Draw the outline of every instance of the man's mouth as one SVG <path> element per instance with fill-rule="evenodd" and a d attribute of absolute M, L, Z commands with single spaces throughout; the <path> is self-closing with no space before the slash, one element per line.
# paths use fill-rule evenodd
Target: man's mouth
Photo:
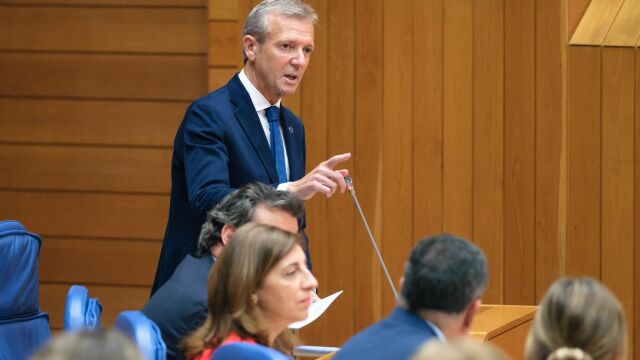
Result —
<path fill-rule="evenodd" d="M 285 77 L 291 81 L 296 81 L 298 77 L 294 75 L 285 75 Z"/>

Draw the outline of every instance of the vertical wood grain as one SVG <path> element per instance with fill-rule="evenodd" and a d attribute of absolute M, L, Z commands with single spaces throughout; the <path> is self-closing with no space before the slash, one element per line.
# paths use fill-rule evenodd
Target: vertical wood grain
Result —
<path fill-rule="evenodd" d="M 634 197 L 634 77 L 629 75 L 634 73 L 635 68 L 633 48 L 603 48 L 602 53 L 602 242 L 601 246 L 602 280 L 618 297 L 624 307 L 628 319 L 634 319 L 633 295 L 634 291 L 633 273 Z M 634 339 L 632 321 L 628 321 L 628 339 Z M 632 348 L 630 347 L 630 358 L 632 358 Z"/>
<path fill-rule="evenodd" d="M 473 117 L 473 233 L 472 239 L 485 252 L 489 266 L 489 283 L 482 300 L 489 303 L 503 303 L 503 261 L 504 179 L 503 175 L 504 163 L 504 31 L 504 0 L 488 0 L 474 3 L 474 46 L 473 66 L 474 79 L 473 92 L 474 96 Z"/>
<path fill-rule="evenodd" d="M 383 139 L 382 124 L 382 100 L 383 96 L 382 67 L 383 46 L 382 39 L 382 21 L 383 13 L 381 0 L 356 0 L 355 23 L 355 57 L 358 61 L 357 70 L 355 74 L 355 115 L 354 182 L 358 198 L 379 246 L 381 245 L 382 226 L 382 153 L 380 145 Z M 356 306 L 354 331 L 359 331 L 382 317 L 382 273 L 375 257 L 365 230 L 360 219 L 355 219 L 355 248 L 354 273 L 358 275 L 358 279 L 355 283 L 355 302 Z"/>
<path fill-rule="evenodd" d="M 445 231 L 454 233 L 469 239 L 472 235 L 472 182 L 473 170 L 472 166 L 473 130 L 473 25 L 472 7 L 473 2 L 469 0 L 454 0 L 444 2 L 444 65 L 443 72 L 444 76 L 443 101 L 444 124 L 443 135 L 444 146 L 443 155 L 443 218 Z"/>
<path fill-rule="evenodd" d="M 305 334 L 314 340 L 313 345 L 338 346 L 346 341 L 354 332 L 355 303 L 353 261 L 356 256 L 354 249 L 354 206 L 348 193 L 336 193 L 327 203 L 326 212 L 327 224 L 321 231 L 326 235 L 322 240 L 323 244 L 316 244 L 315 248 L 322 247 L 320 255 L 316 250 L 314 257 L 314 264 L 320 277 L 320 296 L 324 297 L 340 290 L 345 291 L 325 314 L 315 322 Z M 322 22 L 328 33 L 327 60 L 329 71 L 327 75 L 327 87 L 329 94 L 327 106 L 327 149 L 329 156 L 340 153 L 353 152 L 354 126 L 354 2 L 350 0 L 329 0 L 327 8 L 327 13 Z M 340 169 L 345 168 L 353 170 L 353 160 L 337 165 Z"/>
<path fill-rule="evenodd" d="M 573 46 L 569 48 L 568 77 L 568 189 L 567 242 L 566 275 L 587 275 L 596 278 L 600 278 L 601 200 L 601 84 L 600 48 Z"/>
<path fill-rule="evenodd" d="M 301 109 L 299 114 L 305 126 L 306 152 L 307 171 L 311 170 L 321 162 L 328 158 L 327 143 L 328 126 L 327 119 L 327 95 L 328 91 L 327 68 L 329 51 L 327 47 L 328 25 L 328 8 L 326 0 L 316 0 L 308 2 L 317 12 L 319 19 L 319 25 L 315 28 L 314 41 L 314 50 L 311 56 L 311 61 L 304 75 L 305 81 L 301 88 L 297 89 L 301 97 Z M 314 273 L 317 277 L 320 284 L 329 282 L 326 271 L 332 251 L 329 243 L 327 230 L 328 226 L 327 199 L 323 196 L 318 194 L 310 200 L 305 201 L 307 228 L 306 233 L 309 240 L 309 247 Z M 309 333 L 309 338 L 315 338 L 318 333 L 313 328 L 305 329 L 304 334 Z"/>
<path fill-rule="evenodd" d="M 382 252 L 392 280 L 397 288 L 407 256 L 413 244 L 412 217 L 406 215 L 412 208 L 412 141 L 412 58 L 412 40 L 410 35 L 412 30 L 412 15 L 411 0 L 403 0 L 400 6 L 397 0 L 385 0 L 383 6 L 383 40 L 384 46 L 383 67 L 383 138 L 382 145 L 384 170 L 382 175 L 383 193 Z M 388 314 L 397 303 L 392 291 L 384 284 L 383 289 L 383 308 Z"/>
<path fill-rule="evenodd" d="M 563 259 L 564 248 L 563 229 L 563 195 L 560 190 L 562 183 L 562 168 L 565 164 L 562 158 L 563 144 L 563 108 L 564 104 L 563 83 L 563 68 L 562 49 L 564 45 L 562 3 L 556 0 L 542 0 L 536 2 L 536 71 L 536 86 L 535 171 L 535 240 L 536 298 L 540 298 L 552 282 L 563 273 L 564 266 Z"/>
<path fill-rule="evenodd" d="M 535 148 L 535 40 L 535 0 L 507 0 L 505 4 L 505 76 L 504 106 L 505 110 L 504 140 L 504 301 L 508 304 L 534 304 L 535 276 L 534 208 L 535 180 L 534 160 Z"/>
<path fill-rule="evenodd" d="M 443 126 L 442 92 L 443 86 L 443 12 L 444 0 L 427 1 L 413 0 L 413 79 L 413 240 L 417 241 L 425 236 L 442 232 L 443 182 L 442 166 L 443 142 L 442 132 Z"/>
<path fill-rule="evenodd" d="M 633 325 L 636 335 L 640 332 L 640 310 L 636 310 L 640 308 L 640 279 L 638 274 L 640 274 L 640 49 L 636 48 L 634 52 L 635 58 L 635 101 L 634 114 L 635 118 L 634 159 L 635 170 L 634 177 L 634 268 L 633 272 L 634 288 L 634 309 L 633 320 L 629 320 Z M 640 354 L 640 338 L 635 335 L 632 346 L 635 354 Z"/>
<path fill-rule="evenodd" d="M 634 187 L 634 268 L 633 272 L 634 288 L 634 309 L 633 320 L 629 320 L 633 325 L 636 335 L 640 332 L 640 295 L 640 201 L 640 49 L 636 48 L 634 52 L 635 56 L 635 122 L 635 135 L 634 144 L 635 148 L 634 157 L 635 170 Z M 640 354 L 640 337 L 634 336 L 633 345 L 635 354 Z"/>

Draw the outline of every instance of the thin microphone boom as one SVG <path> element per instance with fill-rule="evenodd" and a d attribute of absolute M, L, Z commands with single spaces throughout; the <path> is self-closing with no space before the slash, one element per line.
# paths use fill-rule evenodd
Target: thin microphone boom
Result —
<path fill-rule="evenodd" d="M 352 180 L 349 175 L 344 177 L 348 189 L 353 199 L 359 214 L 367 231 L 369 238 L 377 256 L 379 262 L 386 276 L 388 282 L 390 286 L 395 298 L 398 298 L 398 294 L 379 250 L 369 226 L 367 221 L 364 215 L 358 200 L 355 194 L 355 191 Z"/>

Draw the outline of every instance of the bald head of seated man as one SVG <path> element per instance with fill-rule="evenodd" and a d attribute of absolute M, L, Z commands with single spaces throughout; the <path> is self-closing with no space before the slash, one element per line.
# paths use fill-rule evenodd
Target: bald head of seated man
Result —
<path fill-rule="evenodd" d="M 386 318 L 374 324 L 354 336 L 344 344 L 332 360 L 359 359 L 377 360 L 390 359 L 399 360 L 410 359 L 425 342 L 430 340 L 445 341 L 464 336 L 469 332 L 473 319 L 479 308 L 488 277 L 486 258 L 481 250 L 468 241 L 449 234 L 443 234 L 424 239 L 414 247 L 406 263 L 401 284 L 401 293 L 396 309 Z"/>
<path fill-rule="evenodd" d="M 202 324 L 207 316 L 207 288 L 210 269 L 236 229 L 248 222 L 255 222 L 275 226 L 292 233 L 298 233 L 298 219 L 302 217 L 304 209 L 303 201 L 291 192 L 277 190 L 270 186 L 259 183 L 251 183 L 229 194 L 209 212 L 200 232 L 196 256 L 187 255 L 178 266 L 169 280 L 155 292 L 141 311 L 156 323 L 162 332 L 162 336 L 167 346 L 167 359 L 185 359 L 178 347 L 183 338 Z"/>

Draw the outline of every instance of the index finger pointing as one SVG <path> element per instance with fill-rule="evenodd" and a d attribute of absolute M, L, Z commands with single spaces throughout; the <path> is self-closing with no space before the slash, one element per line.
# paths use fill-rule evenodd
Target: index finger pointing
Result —
<path fill-rule="evenodd" d="M 328 167 L 332 169 L 339 163 L 340 163 L 347 160 L 351 157 L 351 153 L 342 153 L 344 154 L 335 155 L 322 163 L 323 164 Z"/>

